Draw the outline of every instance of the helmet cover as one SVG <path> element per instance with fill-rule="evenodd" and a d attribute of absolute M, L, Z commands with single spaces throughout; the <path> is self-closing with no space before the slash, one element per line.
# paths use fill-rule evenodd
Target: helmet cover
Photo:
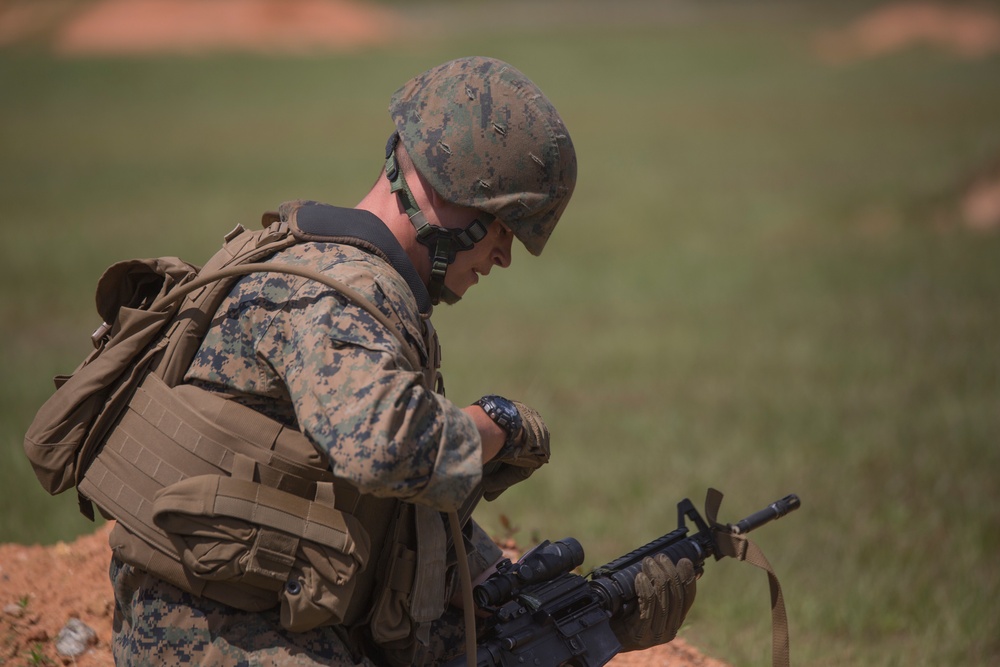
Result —
<path fill-rule="evenodd" d="M 569 133 L 554 106 L 535 84 L 509 64 L 489 57 L 467 57 L 444 63 L 411 79 L 392 95 L 389 110 L 406 150 L 419 174 L 448 202 L 481 210 L 502 220 L 533 255 L 539 255 L 571 198 L 577 175 L 576 155 Z"/>

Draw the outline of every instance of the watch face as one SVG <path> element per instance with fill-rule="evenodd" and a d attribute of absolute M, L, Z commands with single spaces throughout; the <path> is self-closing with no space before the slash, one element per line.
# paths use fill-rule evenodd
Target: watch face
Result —
<path fill-rule="evenodd" d="M 518 416 L 517 410 L 513 405 L 506 401 L 504 401 L 498 404 L 498 411 L 497 420 L 503 428 L 509 432 L 511 431 Z"/>
<path fill-rule="evenodd" d="M 489 417 L 508 434 L 508 439 L 514 437 L 521 428 L 520 419 L 520 415 L 516 407 L 511 401 L 499 396 L 486 396 L 478 402 L 482 408 L 486 411 Z"/>

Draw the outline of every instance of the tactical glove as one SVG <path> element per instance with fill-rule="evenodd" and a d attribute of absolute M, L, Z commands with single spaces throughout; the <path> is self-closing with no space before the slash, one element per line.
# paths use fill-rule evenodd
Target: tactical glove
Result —
<path fill-rule="evenodd" d="M 612 628 L 622 645 L 624 651 L 640 650 L 671 641 L 676 635 L 694 601 L 696 593 L 696 578 L 693 565 L 690 559 L 681 559 L 675 566 L 665 554 L 659 554 L 654 557 L 648 557 L 643 560 L 642 569 L 634 579 L 638 608 L 625 618 L 612 620 Z"/>
<path fill-rule="evenodd" d="M 526 479 L 539 467 L 548 462 L 550 455 L 550 437 L 548 429 L 537 411 L 517 401 L 512 401 L 520 417 L 522 426 L 519 433 L 501 449 L 487 467 L 482 482 L 485 500 L 492 501 L 509 487 Z"/>

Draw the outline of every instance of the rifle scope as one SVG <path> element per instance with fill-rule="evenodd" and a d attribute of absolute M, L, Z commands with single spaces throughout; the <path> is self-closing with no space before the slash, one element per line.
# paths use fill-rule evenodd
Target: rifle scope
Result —
<path fill-rule="evenodd" d="M 516 564 L 507 559 L 501 561 L 495 573 L 473 589 L 473 596 L 477 605 L 482 608 L 498 606 L 510 601 L 521 589 L 533 583 L 548 580 L 569 572 L 583 564 L 584 552 L 581 545 L 576 539 L 568 538 L 552 543 L 546 540 L 524 555 Z"/>

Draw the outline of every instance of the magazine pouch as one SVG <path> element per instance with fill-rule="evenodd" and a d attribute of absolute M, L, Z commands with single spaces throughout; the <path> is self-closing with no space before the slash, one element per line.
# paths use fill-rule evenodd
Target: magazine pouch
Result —
<path fill-rule="evenodd" d="M 199 579 L 235 585 L 234 590 L 258 588 L 258 593 L 272 592 L 280 606 L 281 625 L 290 631 L 302 632 L 319 626 L 342 623 L 358 578 L 354 575 L 365 568 L 369 555 L 368 535 L 357 519 L 334 508 L 333 483 L 317 482 L 315 499 L 310 500 L 236 476 L 204 475 L 188 478 L 160 490 L 153 501 L 153 521 L 172 541 L 184 567 Z"/>

